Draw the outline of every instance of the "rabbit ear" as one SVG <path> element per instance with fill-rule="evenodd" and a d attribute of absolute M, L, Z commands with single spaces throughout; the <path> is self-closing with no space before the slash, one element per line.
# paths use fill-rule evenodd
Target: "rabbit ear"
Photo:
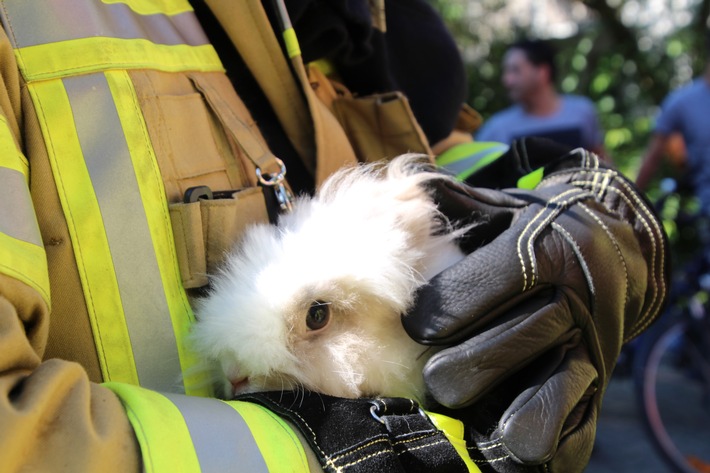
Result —
<path fill-rule="evenodd" d="M 427 155 L 406 154 L 398 157 L 391 161 L 387 168 L 386 180 L 389 186 L 398 190 L 398 197 L 402 202 L 398 216 L 400 225 L 409 233 L 411 247 L 420 251 L 423 257 L 415 264 L 415 269 L 427 280 L 446 268 L 461 260 L 464 256 L 455 241 L 466 232 L 469 227 L 457 228 L 440 212 L 429 187 L 432 181 L 446 180 L 455 181 L 454 177 L 438 171 Z"/>

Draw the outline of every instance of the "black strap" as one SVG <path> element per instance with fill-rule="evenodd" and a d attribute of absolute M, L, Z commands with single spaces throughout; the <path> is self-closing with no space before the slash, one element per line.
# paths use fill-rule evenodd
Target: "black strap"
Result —
<path fill-rule="evenodd" d="M 354 473 L 363 472 L 400 472 L 451 473 L 468 471 L 466 465 L 441 430 L 437 429 L 415 401 L 399 398 L 359 399 L 345 399 L 308 392 L 269 392 L 242 395 L 237 399 L 254 402 L 264 406 L 296 425 L 308 441 L 325 471 Z"/>

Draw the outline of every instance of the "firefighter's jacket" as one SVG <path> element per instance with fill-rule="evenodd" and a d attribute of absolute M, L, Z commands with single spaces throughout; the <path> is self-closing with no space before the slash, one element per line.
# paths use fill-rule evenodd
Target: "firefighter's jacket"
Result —
<path fill-rule="evenodd" d="M 0 275 L 0 469 L 4 471 L 130 472 L 135 471 L 306 471 L 314 467 L 312 454 L 289 424 L 256 404 L 220 401 L 209 397 L 209 382 L 197 375 L 185 337 L 194 318 L 187 289 L 205 285 L 205 274 L 218 263 L 219 256 L 247 224 L 267 220 L 264 188 L 257 185 L 256 168 L 272 175 L 281 169 L 236 93 L 187 0 L 5 0 L 0 11 Z M 367 157 L 366 145 L 349 139 L 333 111 L 331 88 L 312 86 L 324 77 L 303 65 L 292 29 L 283 31 L 288 53 L 284 53 L 259 0 L 207 1 L 263 90 L 290 141 L 318 183 L 339 167 Z M 227 199 L 184 202 L 185 191 L 198 185 L 231 192 Z M 427 144 L 415 122 L 407 123 L 406 143 L 391 149 L 427 151 Z M 408 115 L 407 102 L 401 98 L 381 102 Z"/>

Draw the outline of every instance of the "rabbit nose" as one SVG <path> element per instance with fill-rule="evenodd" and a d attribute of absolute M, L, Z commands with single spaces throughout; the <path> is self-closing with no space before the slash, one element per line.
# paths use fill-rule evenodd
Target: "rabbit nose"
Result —
<path fill-rule="evenodd" d="M 233 395 L 236 395 L 241 391 L 245 389 L 249 382 L 249 378 L 247 377 L 243 377 L 239 378 L 229 379 L 233 389 Z"/>

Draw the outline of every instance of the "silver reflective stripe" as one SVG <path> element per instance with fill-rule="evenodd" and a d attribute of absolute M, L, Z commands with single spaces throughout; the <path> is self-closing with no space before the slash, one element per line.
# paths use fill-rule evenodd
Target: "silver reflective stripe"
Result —
<path fill-rule="evenodd" d="M 502 143 L 500 146 L 493 146 L 482 150 L 456 161 L 447 164 L 442 166 L 448 171 L 455 175 L 465 172 L 478 165 L 479 162 L 484 158 L 494 153 L 503 153 L 508 150 L 509 146 Z"/>
<path fill-rule="evenodd" d="M 173 391 L 183 389 L 180 382 L 181 370 L 177 347 L 168 305 L 132 161 L 115 105 L 105 76 L 100 73 L 62 79 L 72 108 L 79 141 L 103 220 L 120 294 L 140 384 L 148 388 Z"/>
<path fill-rule="evenodd" d="M 142 15 L 134 12 L 125 4 L 107 4 L 94 0 L 6 0 L 2 2 L 4 11 L 2 17 L 3 25 L 15 48 L 19 48 L 75 39 L 95 37 L 109 37 L 125 39 L 146 39 L 157 44 L 173 45 L 184 44 L 195 46 L 209 44 L 207 39 L 193 12 L 186 12 L 170 16 L 162 14 Z"/>
<path fill-rule="evenodd" d="M 36 220 L 28 187 L 24 175 L 18 171 L 0 166 L 0 231 L 13 238 L 37 245 L 41 247 L 42 242 L 38 225 Z"/>
<path fill-rule="evenodd" d="M 261 472 L 268 473 L 266 463 L 246 422 L 233 408 L 217 400 L 169 394 L 162 393 L 177 406 L 186 422 L 200 465 L 202 473 L 240 472 L 257 473 Z M 271 448 L 279 448 L 275 445 Z"/>

